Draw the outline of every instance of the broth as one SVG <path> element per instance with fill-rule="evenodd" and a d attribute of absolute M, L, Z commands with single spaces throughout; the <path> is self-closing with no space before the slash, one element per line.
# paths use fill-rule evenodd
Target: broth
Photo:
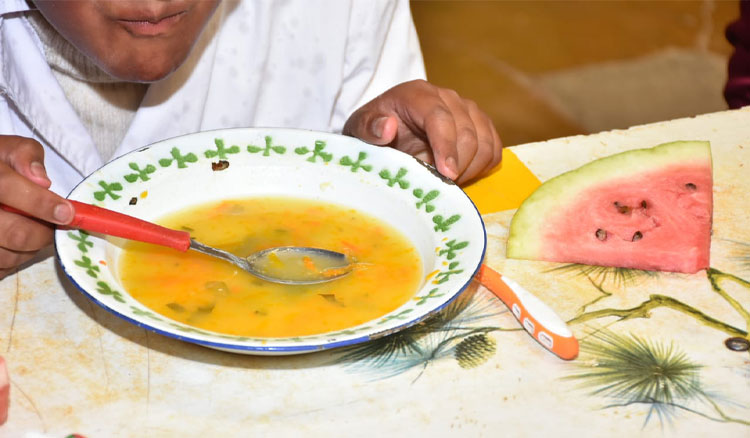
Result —
<path fill-rule="evenodd" d="M 352 327 L 379 317 L 397 308 L 413 297 L 423 281 L 421 256 L 410 241 L 397 230 L 380 220 L 355 210 L 327 203 L 281 197 L 243 199 L 207 204 L 185 210 L 158 221 L 166 227 L 188 230 L 194 239 L 243 257 L 263 249 L 280 246 L 303 246 L 323 248 L 345 253 L 358 264 L 349 275 L 331 282 L 314 285 L 284 285 L 266 282 L 228 263 L 194 251 L 181 252 L 140 242 L 127 242 L 120 260 L 119 269 L 122 283 L 129 294 L 149 308 L 167 317 L 205 330 L 234 335 L 260 337 L 290 337 L 317 334 Z"/>

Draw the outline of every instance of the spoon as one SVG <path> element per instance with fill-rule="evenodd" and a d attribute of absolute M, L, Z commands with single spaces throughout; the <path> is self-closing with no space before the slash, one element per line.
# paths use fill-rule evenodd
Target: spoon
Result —
<path fill-rule="evenodd" d="M 528 334 L 545 348 L 565 360 L 573 360 L 579 355 L 579 345 L 578 341 L 566 324 L 549 306 L 515 281 L 499 273 L 485 264 L 482 264 L 476 277 L 477 281 L 494 294 L 506 305 Z"/>
<path fill-rule="evenodd" d="M 124 214 L 78 201 L 70 200 L 75 210 L 74 220 L 64 228 L 74 228 L 168 247 L 184 252 L 190 249 L 230 262 L 245 271 L 261 279 L 276 283 L 295 285 L 315 284 L 335 280 L 351 272 L 353 265 L 345 254 L 320 248 L 287 246 L 266 249 L 252 254 L 246 258 L 240 257 L 223 250 L 206 245 L 191 238 L 189 232 L 171 229 Z M 28 214 L 11 207 L 3 205 L 3 209 L 28 216 Z"/>

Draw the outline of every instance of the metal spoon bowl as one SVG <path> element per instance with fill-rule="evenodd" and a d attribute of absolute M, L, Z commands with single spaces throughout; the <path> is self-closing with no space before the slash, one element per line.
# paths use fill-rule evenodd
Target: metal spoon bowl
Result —
<path fill-rule="evenodd" d="M 191 238 L 189 248 L 214 257 L 228 261 L 257 277 L 270 282 L 295 285 L 317 284 L 331 281 L 347 275 L 352 271 L 353 265 L 347 256 L 342 253 L 319 248 L 290 246 L 269 248 L 252 254 L 244 258 L 237 256 L 226 251 L 205 245 Z"/>

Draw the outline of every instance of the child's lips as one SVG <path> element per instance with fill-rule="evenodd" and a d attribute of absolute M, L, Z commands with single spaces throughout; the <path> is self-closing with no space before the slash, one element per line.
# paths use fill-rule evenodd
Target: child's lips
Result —
<path fill-rule="evenodd" d="M 119 19 L 117 20 L 127 31 L 135 36 L 151 37 L 165 34 L 175 27 L 185 14 L 184 11 L 157 19 Z"/>

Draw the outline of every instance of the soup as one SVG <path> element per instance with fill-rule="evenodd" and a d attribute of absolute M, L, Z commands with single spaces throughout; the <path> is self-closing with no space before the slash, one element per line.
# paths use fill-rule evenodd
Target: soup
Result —
<path fill-rule="evenodd" d="M 181 252 L 138 242 L 128 242 L 120 259 L 119 270 L 122 284 L 135 299 L 164 316 L 201 329 L 227 334 L 257 337 L 290 337 L 316 334 L 348 328 L 377 318 L 397 308 L 413 297 L 423 281 L 421 258 L 411 242 L 396 229 L 378 219 L 352 209 L 330 204 L 290 198 L 253 198 L 227 201 L 194 207 L 162 219 L 159 223 L 170 228 L 187 230 L 195 240 L 244 257 L 269 247 L 294 246 L 317 247 L 345 253 L 355 262 L 355 268 L 348 275 L 330 282 L 312 285 L 284 285 L 264 281 L 231 264 L 194 251 Z"/>

